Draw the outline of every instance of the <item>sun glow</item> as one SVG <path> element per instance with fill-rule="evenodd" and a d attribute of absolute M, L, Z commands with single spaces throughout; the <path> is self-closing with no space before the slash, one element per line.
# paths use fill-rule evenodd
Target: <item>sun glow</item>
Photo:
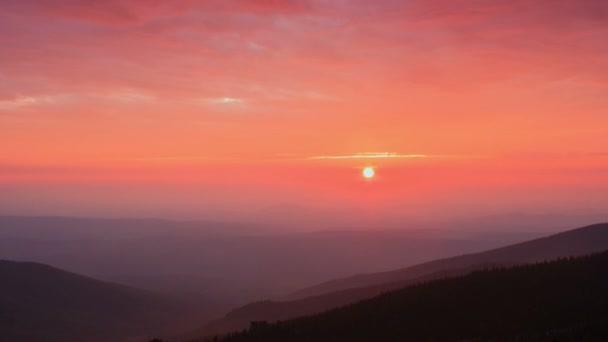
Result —
<path fill-rule="evenodd" d="M 375 170 L 371 167 L 365 167 L 363 170 L 363 176 L 368 179 L 369 179 L 373 178 L 375 174 Z"/>

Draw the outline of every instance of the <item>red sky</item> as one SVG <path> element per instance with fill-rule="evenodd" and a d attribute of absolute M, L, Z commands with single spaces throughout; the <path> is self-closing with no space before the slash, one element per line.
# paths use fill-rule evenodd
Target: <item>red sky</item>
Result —
<path fill-rule="evenodd" d="M 482 214 L 487 212 L 589 210 L 605 209 L 608 199 L 608 2 L 597 0 L 349 0 L 216 0 L 194 1 L 126 0 L 5 0 L 0 3 L 0 211 L 11 213 L 40 213 L 199 217 L 255 211 L 286 204 L 325 209 L 365 208 L 370 215 Z M 386 152 L 396 153 L 404 158 L 321 158 Z M 361 168 L 376 165 L 377 176 L 372 182 L 361 179 Z"/>

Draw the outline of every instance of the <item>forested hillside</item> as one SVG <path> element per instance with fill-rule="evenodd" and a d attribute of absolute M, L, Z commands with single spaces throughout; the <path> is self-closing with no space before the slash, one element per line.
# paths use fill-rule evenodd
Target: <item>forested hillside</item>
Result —
<path fill-rule="evenodd" d="M 592 256 L 563 259 L 556 261 L 516 267 L 478 271 L 466 276 L 429 282 L 386 293 L 380 296 L 321 314 L 277 323 L 254 322 L 247 331 L 233 334 L 219 340 L 223 342 L 258 341 L 408 341 L 510 340 L 531 341 L 542 340 L 553 341 L 606 340 L 608 334 L 608 252 Z"/>

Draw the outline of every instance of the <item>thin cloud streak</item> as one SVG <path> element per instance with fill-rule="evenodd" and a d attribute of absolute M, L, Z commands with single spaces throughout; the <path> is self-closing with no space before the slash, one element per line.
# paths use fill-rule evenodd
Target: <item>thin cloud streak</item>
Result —
<path fill-rule="evenodd" d="M 402 154 L 387 152 L 380 152 L 376 153 L 360 153 L 352 155 L 323 156 L 315 156 L 307 158 L 312 160 L 323 159 L 361 159 L 394 158 L 412 159 L 419 158 L 426 158 L 433 157 L 428 155 L 420 154 Z"/>
<path fill-rule="evenodd" d="M 223 97 L 219 98 L 209 98 L 204 100 L 205 103 L 215 105 L 239 105 L 244 103 L 243 99 L 238 98 L 228 97 Z"/>

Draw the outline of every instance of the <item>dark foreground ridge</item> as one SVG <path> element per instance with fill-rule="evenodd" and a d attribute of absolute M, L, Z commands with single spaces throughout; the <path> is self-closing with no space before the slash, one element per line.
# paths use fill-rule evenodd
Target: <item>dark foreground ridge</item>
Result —
<path fill-rule="evenodd" d="M 89 342 L 124 341 L 133 338 L 140 340 L 151 334 L 166 333 L 172 328 L 166 324 L 181 315 L 194 315 L 187 306 L 171 298 L 124 286 L 100 281 L 38 263 L 0 260 L 0 341 L 29 342 L 46 342 L 85 341 Z"/>
<path fill-rule="evenodd" d="M 608 251 L 595 255 L 515 267 L 476 271 L 466 276 L 434 281 L 386 293 L 377 297 L 320 314 L 276 323 L 252 322 L 250 329 L 218 339 L 223 342 L 284 341 L 296 342 L 301 341 L 461 341 L 511 340 L 526 341 L 608 341 Z"/>
<path fill-rule="evenodd" d="M 382 293 L 433 280 L 465 275 L 473 271 L 496 267 L 506 267 L 574 256 L 583 256 L 608 250 L 608 224 L 596 224 L 537 239 L 483 252 L 464 255 L 432 261 L 393 271 L 361 275 L 330 281 L 302 291 L 295 295 L 296 300 L 278 301 L 266 301 L 253 303 L 234 309 L 223 318 L 210 322 L 205 328 L 206 335 L 218 335 L 247 328 L 251 321 L 266 321 L 271 322 L 316 314 L 376 296 Z M 309 297 L 299 298 L 305 294 Z"/>
<path fill-rule="evenodd" d="M 441 271 L 467 268 L 490 263 L 499 266 L 513 266 L 519 264 L 532 263 L 566 257 L 587 255 L 608 250 L 608 223 L 600 223 L 570 230 L 544 237 L 482 252 L 441 259 L 393 271 L 360 275 L 330 281 L 293 293 L 291 298 L 303 298 L 346 289 L 372 286 L 407 280 Z"/>

